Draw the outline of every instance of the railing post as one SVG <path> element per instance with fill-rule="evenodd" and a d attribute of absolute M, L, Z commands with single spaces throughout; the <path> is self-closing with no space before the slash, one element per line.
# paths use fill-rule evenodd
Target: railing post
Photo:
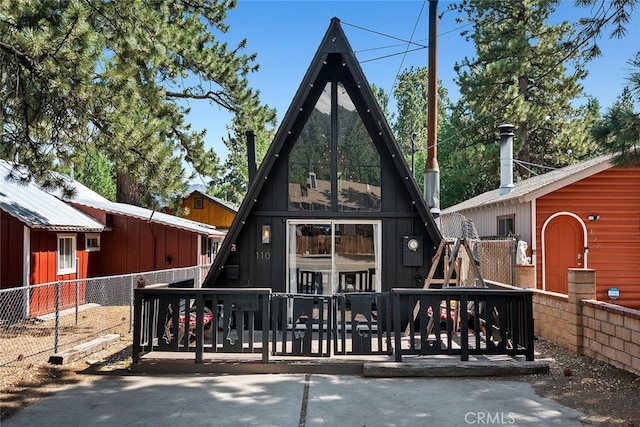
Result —
<path fill-rule="evenodd" d="M 262 363 L 268 363 L 269 359 L 269 331 L 270 322 L 269 324 L 270 312 L 269 310 L 271 305 L 271 293 L 270 292 L 261 295 L 262 303 L 261 309 L 262 309 Z M 276 330 L 274 327 L 272 331 L 273 336 L 277 335 L 276 334 Z M 275 322 L 274 324 L 271 326 L 275 326 Z"/>
<path fill-rule="evenodd" d="M 130 280 L 130 294 L 129 303 L 130 307 L 129 320 L 129 333 L 131 333 L 132 332 L 134 319 L 133 320 L 134 302 L 134 275 L 131 275 Z"/>
<path fill-rule="evenodd" d="M 79 289 L 79 282 L 76 278 L 75 285 L 75 325 L 78 326 L 79 322 L 79 306 L 80 302 Z"/>
<path fill-rule="evenodd" d="M 394 348 L 395 358 L 396 362 L 402 362 L 402 349 L 401 316 L 400 299 L 400 295 L 392 290 L 391 292 L 392 298 L 393 327 L 395 340 Z"/>
<path fill-rule="evenodd" d="M 196 308 L 196 334 L 195 363 L 203 363 L 204 335 L 204 301 L 202 293 L 198 292 L 195 296 Z M 188 298 L 185 303 L 185 335 L 189 336 L 189 309 Z M 215 322 L 212 318 L 212 328 L 215 327 Z M 188 337 L 186 343 L 187 349 L 189 344 L 189 343 Z"/>
<path fill-rule="evenodd" d="M 141 337 L 143 325 L 142 324 L 142 305 L 143 301 L 142 294 L 142 288 L 134 291 L 133 305 L 134 309 L 133 322 L 133 337 L 132 362 L 136 365 L 139 361 L 141 349 Z M 153 337 L 149 337 L 150 341 Z"/>
<path fill-rule="evenodd" d="M 469 348 L 468 325 L 468 314 L 467 310 L 468 302 L 468 298 L 466 294 L 460 296 L 457 309 L 460 317 L 460 328 L 461 350 L 461 361 L 469 361 Z"/>
<path fill-rule="evenodd" d="M 526 331 L 526 361 L 534 361 L 534 327 L 533 304 L 533 293 L 529 292 L 524 298 L 524 319 Z"/>
<path fill-rule="evenodd" d="M 60 302 L 61 282 L 56 282 L 55 293 L 55 328 L 54 349 L 54 353 L 58 353 L 59 347 L 60 325 Z"/>

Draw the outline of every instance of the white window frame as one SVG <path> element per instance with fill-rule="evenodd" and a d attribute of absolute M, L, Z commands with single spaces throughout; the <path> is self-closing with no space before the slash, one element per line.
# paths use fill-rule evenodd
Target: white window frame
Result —
<path fill-rule="evenodd" d="M 57 234 L 57 275 L 72 274 L 76 272 L 76 260 L 77 242 L 77 238 L 76 234 Z M 63 240 L 70 241 L 70 250 L 68 255 L 70 258 L 70 265 L 66 265 L 63 258 L 66 254 L 63 254 L 61 250 L 61 243 Z"/>
<path fill-rule="evenodd" d="M 381 292 L 381 280 L 382 252 L 382 220 L 355 219 L 351 220 L 325 219 L 317 219 L 311 218 L 307 219 L 293 219 L 287 220 L 287 243 L 286 247 L 287 255 L 286 267 L 288 279 L 287 280 L 287 288 L 289 293 L 295 293 L 297 285 L 297 278 L 295 274 L 296 267 L 295 256 L 290 253 L 291 249 L 295 247 L 295 233 L 292 233 L 292 228 L 297 225 L 308 224 L 325 224 L 331 227 L 332 244 L 331 259 L 331 270 L 328 283 L 333 294 L 338 281 L 338 273 L 335 269 L 335 229 L 338 224 L 371 224 L 374 228 L 374 234 L 375 268 L 374 283 L 373 287 L 375 292 Z"/>
<path fill-rule="evenodd" d="M 85 252 L 100 251 L 101 249 L 101 243 L 100 238 L 102 236 L 98 233 L 89 233 L 85 234 Z M 97 245 L 90 245 L 90 240 L 94 239 L 97 241 Z"/>

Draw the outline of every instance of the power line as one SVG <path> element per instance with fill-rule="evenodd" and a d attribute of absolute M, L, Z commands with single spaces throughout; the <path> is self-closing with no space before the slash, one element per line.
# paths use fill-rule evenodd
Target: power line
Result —
<path fill-rule="evenodd" d="M 593 25 L 595 18 L 590 21 L 590 25 L 579 32 L 570 44 L 576 44 L 572 49 L 546 71 L 536 78 L 536 83 L 528 84 L 526 88 L 521 89 L 517 94 L 500 105 L 497 109 L 472 123 L 437 144 L 441 145 L 448 142 L 460 136 L 467 131 L 499 113 L 521 96 L 531 89 L 539 87 L 540 82 L 550 75 L 549 74 L 571 57 L 593 38 L 599 35 L 604 27 L 612 20 L 615 20 L 615 14 L 606 17 L 607 11 L 612 9 L 603 10 L 601 5 L 603 17 L 598 21 L 597 25 Z"/>
<path fill-rule="evenodd" d="M 408 52 L 410 44 L 409 44 L 408 43 L 399 66 L 390 89 L 388 93 L 391 93 L 400 73 Z M 412 31 L 410 38 L 410 43 L 413 38 L 424 9 L 425 5 L 427 1 L 424 0 L 417 18 Z"/>
<path fill-rule="evenodd" d="M 401 55 L 405 55 L 405 57 L 408 52 L 412 52 L 425 49 L 425 48 L 420 47 L 412 49 L 403 51 L 404 52 L 398 52 L 378 57 L 366 60 L 360 61 L 360 64 L 371 62 L 395 56 Z M 394 80 L 394 84 L 391 86 L 395 85 L 395 80 L 397 80 L 397 75 L 399 74 L 396 74 L 396 79 Z"/>
<path fill-rule="evenodd" d="M 427 48 L 429 46 L 424 45 L 397 37 L 374 30 L 363 27 L 357 25 L 344 22 L 342 22 L 342 24 L 365 31 L 369 32 L 389 38 L 400 41 L 404 43 L 414 44 L 419 46 L 423 48 Z"/>

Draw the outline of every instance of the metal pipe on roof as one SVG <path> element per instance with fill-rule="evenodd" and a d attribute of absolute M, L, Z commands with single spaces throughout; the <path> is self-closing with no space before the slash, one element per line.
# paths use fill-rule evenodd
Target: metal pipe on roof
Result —
<path fill-rule="evenodd" d="M 425 165 L 424 178 L 424 196 L 433 217 L 439 227 L 440 205 L 440 177 L 439 166 L 437 160 L 437 51 L 437 0 L 430 0 L 429 11 L 429 37 L 428 60 L 428 90 L 427 123 L 427 157 Z"/>
<path fill-rule="evenodd" d="M 257 174 L 256 153 L 256 134 L 254 130 L 249 130 L 245 132 L 247 147 L 248 174 L 249 184 L 253 182 Z"/>
<path fill-rule="evenodd" d="M 514 125 L 510 124 L 503 124 L 498 127 L 500 135 L 500 196 L 509 193 L 514 188 L 513 177 L 513 151 Z"/>

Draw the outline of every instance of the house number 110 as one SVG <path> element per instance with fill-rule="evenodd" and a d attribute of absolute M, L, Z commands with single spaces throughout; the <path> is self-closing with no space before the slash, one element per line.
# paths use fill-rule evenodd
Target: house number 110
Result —
<path fill-rule="evenodd" d="M 256 251 L 256 259 L 261 260 L 270 260 L 271 256 L 271 255 L 269 251 Z"/>

